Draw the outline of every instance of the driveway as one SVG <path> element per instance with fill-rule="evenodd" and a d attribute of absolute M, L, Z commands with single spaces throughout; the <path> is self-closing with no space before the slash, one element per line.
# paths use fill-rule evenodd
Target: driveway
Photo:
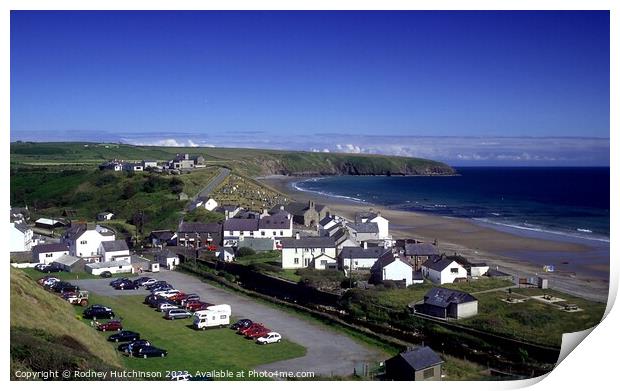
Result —
<path fill-rule="evenodd" d="M 338 375 L 344 376 L 352 374 L 354 367 L 359 366 L 364 362 L 375 363 L 388 357 L 381 352 L 360 344 L 347 336 L 334 331 L 326 326 L 297 317 L 289 313 L 255 301 L 250 298 L 204 283 L 194 276 L 172 271 L 165 270 L 158 273 L 143 273 L 147 276 L 151 275 L 155 278 L 169 282 L 176 288 L 188 293 L 197 293 L 203 299 L 210 303 L 231 305 L 233 318 L 249 318 L 256 322 L 261 322 L 273 330 L 281 333 L 284 338 L 295 342 L 307 348 L 307 354 L 303 357 L 262 365 L 254 369 L 260 370 L 296 372 L 301 371 L 312 371 L 316 374 L 325 376 Z M 110 296 L 119 295 L 146 295 L 146 291 L 142 289 L 135 291 L 118 291 L 109 286 L 109 280 L 103 279 L 73 281 L 81 288 L 100 295 Z"/>

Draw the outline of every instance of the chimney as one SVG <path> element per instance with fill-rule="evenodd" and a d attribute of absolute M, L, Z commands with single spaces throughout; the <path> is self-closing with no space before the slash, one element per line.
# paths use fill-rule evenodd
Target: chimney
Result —
<path fill-rule="evenodd" d="M 284 210 L 284 205 L 280 205 L 280 210 Z"/>
<path fill-rule="evenodd" d="M 310 200 L 309 203 L 309 207 L 310 209 L 314 209 L 315 208 L 315 204 L 314 201 Z"/>
<path fill-rule="evenodd" d="M 368 248 L 368 244 L 365 240 L 363 243 L 363 248 L 366 249 Z"/>
<path fill-rule="evenodd" d="M 298 232 L 296 232 L 295 237 L 295 239 L 299 240 L 300 238 L 300 233 Z"/>

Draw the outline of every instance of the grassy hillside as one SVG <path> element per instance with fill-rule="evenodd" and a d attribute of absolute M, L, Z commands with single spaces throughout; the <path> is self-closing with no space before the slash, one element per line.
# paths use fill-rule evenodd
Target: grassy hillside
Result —
<path fill-rule="evenodd" d="M 138 223 L 136 214 L 143 212 L 143 232 L 157 228 L 162 229 L 176 227 L 181 216 L 181 212 L 186 202 L 178 200 L 178 193 L 185 191 L 192 195 L 198 192 L 201 183 L 205 184 L 213 174 L 213 170 L 206 169 L 179 176 L 171 176 L 143 173 L 118 173 L 93 169 L 60 169 L 59 167 L 21 166 L 14 165 L 11 169 L 11 205 L 29 205 L 34 216 L 60 217 L 64 209 L 74 209 L 77 213 L 77 219 L 93 221 L 98 212 L 109 210 L 114 213 L 116 221 L 106 222 L 114 228 L 131 235 L 135 234 L 135 227 Z"/>
<path fill-rule="evenodd" d="M 189 153 L 193 155 L 203 155 L 207 165 L 224 166 L 232 168 L 241 174 L 253 176 L 274 174 L 295 175 L 432 175 L 454 174 L 453 169 L 446 164 L 430 160 L 414 158 L 374 155 L 331 153 L 314 153 L 310 152 L 228 148 L 135 146 L 120 144 L 82 143 L 46 143 L 16 142 L 11 144 L 11 162 L 35 165 L 69 164 L 80 165 L 95 165 L 109 159 L 140 160 L 145 159 L 168 160 L 173 158 L 176 153 Z"/>
<path fill-rule="evenodd" d="M 53 370 L 85 370 L 89 369 L 104 370 L 122 367 L 119 356 L 111 345 L 98 335 L 97 331 L 78 320 L 75 316 L 75 309 L 71 305 L 40 287 L 22 271 L 11 268 L 10 280 L 11 374 L 12 378 L 16 370 L 34 371 Z"/>

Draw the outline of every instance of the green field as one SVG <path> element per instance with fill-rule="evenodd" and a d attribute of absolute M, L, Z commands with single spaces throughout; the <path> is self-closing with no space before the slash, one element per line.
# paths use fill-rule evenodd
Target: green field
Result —
<path fill-rule="evenodd" d="M 198 371 L 228 370 L 237 371 L 250 369 L 259 365 L 299 357 L 305 355 L 306 348 L 284 339 L 281 343 L 262 346 L 237 334 L 232 330 L 226 328 L 197 331 L 191 328 L 191 319 L 170 321 L 164 319 L 161 313 L 142 303 L 143 296 L 131 296 L 107 297 L 92 295 L 90 302 L 110 306 L 122 320 L 125 329 L 138 332 L 156 346 L 168 350 L 167 358 L 150 358 L 146 359 L 122 356 L 121 360 L 124 366 L 129 369 L 151 371 L 184 370 L 194 374 Z M 106 338 L 113 332 L 100 332 L 101 338 Z M 76 308 L 76 314 L 81 314 L 82 308 Z"/>
<path fill-rule="evenodd" d="M 19 269 L 36 281 L 40 278 L 47 276 L 53 276 L 58 278 L 62 280 L 67 280 L 100 279 L 101 277 L 88 273 L 84 272 L 66 272 L 46 273 L 40 272 L 32 268 L 26 268 L 22 269 Z M 121 273 L 113 275 L 115 276 L 109 280 L 116 278 L 125 277 L 131 277 L 136 275 L 130 273 Z"/>
<path fill-rule="evenodd" d="M 31 165 L 60 164 L 96 165 L 106 160 L 114 159 L 131 160 L 153 159 L 163 161 L 172 159 L 177 153 L 189 153 L 193 155 L 203 155 L 207 165 L 226 166 L 241 174 L 251 176 L 278 174 L 292 175 L 339 174 L 368 175 L 413 174 L 453 174 L 454 170 L 445 164 L 425 159 L 403 157 L 359 154 L 327 153 L 230 148 L 134 146 L 121 144 L 61 142 L 34 143 L 30 142 L 14 142 L 10 144 L 11 163 L 23 163 Z"/>

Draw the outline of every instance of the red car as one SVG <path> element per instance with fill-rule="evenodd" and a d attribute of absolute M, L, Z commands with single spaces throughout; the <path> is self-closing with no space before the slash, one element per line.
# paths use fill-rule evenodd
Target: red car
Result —
<path fill-rule="evenodd" d="M 211 304 L 200 301 L 191 301 L 186 304 L 186 309 L 187 309 L 194 312 L 199 310 L 206 309 L 206 307 L 210 306 Z"/>
<path fill-rule="evenodd" d="M 265 328 L 264 325 L 263 325 L 259 323 L 252 323 L 249 327 L 243 328 L 238 330 L 238 334 L 245 335 L 254 331 L 258 329 L 263 329 Z"/>
<path fill-rule="evenodd" d="M 246 334 L 246 338 L 253 339 L 254 339 L 266 336 L 267 334 L 271 332 L 271 330 L 263 327 L 264 328 L 257 328 L 253 331 L 251 331 Z"/>
<path fill-rule="evenodd" d="M 117 320 L 111 320 L 111 321 L 97 325 L 97 330 L 102 331 L 122 331 L 123 329 L 121 322 Z"/>
<path fill-rule="evenodd" d="M 180 292 L 168 298 L 169 300 L 174 302 L 178 304 L 188 295 L 182 292 Z"/>

